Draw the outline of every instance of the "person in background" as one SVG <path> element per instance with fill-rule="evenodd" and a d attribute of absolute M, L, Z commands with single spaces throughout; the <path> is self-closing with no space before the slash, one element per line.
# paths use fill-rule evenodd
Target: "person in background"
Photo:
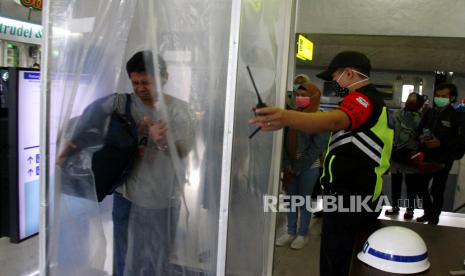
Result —
<path fill-rule="evenodd" d="M 425 113 L 419 127 L 419 131 L 421 132 L 420 141 L 424 149 L 427 159 L 444 164 L 445 166 L 437 172 L 422 174 L 418 184 L 419 186 L 419 194 L 423 201 L 424 213 L 422 217 L 417 218 L 417 222 L 427 222 L 430 224 L 438 224 L 440 214 L 442 210 L 444 198 L 443 197 L 448 177 L 454 161 L 462 158 L 465 152 L 465 114 L 454 109 L 452 105 L 456 100 L 458 95 L 456 85 L 449 83 L 445 83 L 438 86 L 435 90 L 433 102 L 434 102 L 434 107 Z M 431 192 L 429 190 L 429 184 L 432 179 Z"/>
<path fill-rule="evenodd" d="M 285 128 L 283 158 L 283 189 L 291 196 L 300 196 L 309 200 L 312 193 L 313 187 L 318 178 L 320 163 L 319 157 L 324 150 L 328 140 L 328 136 L 326 133 L 318 134 L 310 134 L 290 128 Z M 287 233 L 278 238 L 276 242 L 276 246 L 284 246 L 290 244 L 291 248 L 296 249 L 302 249 L 308 242 L 308 233 L 311 214 L 305 205 L 299 208 L 300 212 L 300 220 L 297 224 L 299 210 L 287 212 Z M 321 94 L 319 89 L 314 85 L 308 82 L 299 86 L 295 94 L 295 100 L 292 105 L 288 104 L 287 108 L 302 112 L 318 112 Z M 299 224 L 299 229 L 296 228 Z"/>
<path fill-rule="evenodd" d="M 35 62 L 32 66 L 32 68 L 36 69 L 40 69 L 40 64 L 36 63 Z"/>
<path fill-rule="evenodd" d="M 255 110 L 257 116 L 248 121 L 265 131 L 276 130 L 287 127 L 310 133 L 317 133 L 332 132 L 324 162 L 323 176 L 320 180 L 326 197 L 336 200 L 335 205 L 349 208 L 350 198 L 359 197 L 366 199 L 374 212 L 364 210 L 360 212 L 352 211 L 347 212 L 336 210 L 332 212 L 324 212 L 321 237 L 320 258 L 320 276 L 329 276 L 348 275 L 353 250 L 357 251 L 362 248 L 354 248 L 355 240 L 358 233 L 375 223 L 380 212 L 376 208 L 381 194 L 383 181 L 382 177 L 389 167 L 393 141 L 393 129 L 389 124 L 387 108 L 382 98 L 382 94 L 370 82 L 371 63 L 364 54 L 352 51 L 345 51 L 338 54 L 334 57 L 325 71 L 317 75 L 344 97 L 337 108 L 329 112 L 319 112 L 309 113 L 272 107 L 259 108 Z"/>
<path fill-rule="evenodd" d="M 392 209 L 386 210 L 385 215 L 397 215 L 399 212 L 399 200 L 401 199 L 402 183 L 405 175 L 405 179 L 407 190 L 407 195 L 408 201 L 400 204 L 407 208 L 404 214 L 404 219 L 412 219 L 415 205 L 416 191 L 415 187 L 417 179 L 417 174 L 405 170 L 405 166 L 413 164 L 411 157 L 418 153 L 419 147 L 419 141 L 417 131 L 422 115 L 420 112 L 425 102 L 425 97 L 417 93 L 411 93 L 408 97 L 405 103 L 405 107 L 394 114 L 394 140 L 392 156 L 391 176 L 392 194 Z"/>
<path fill-rule="evenodd" d="M 301 85 L 305 83 L 311 83 L 311 81 L 308 75 L 304 74 L 299 74 L 294 78 L 293 85 L 293 91 L 288 91 L 288 93 L 286 99 L 286 103 L 287 107 L 291 109 L 296 110 L 295 101 L 296 92 Z M 322 195 L 322 191 L 319 179 L 322 173 L 322 168 L 320 165 L 319 173 L 319 177 L 315 180 L 315 184 L 313 186 L 312 194 L 311 196 L 314 201 L 317 202 L 317 198 Z M 312 213 L 316 217 L 322 217 L 323 213 L 323 211 L 317 211 Z M 321 164 L 324 158 L 324 153 L 322 153 L 319 158 L 320 158 L 321 162 L 320 161 Z"/>
<path fill-rule="evenodd" d="M 311 81 L 308 75 L 304 74 L 299 74 L 294 78 L 293 85 L 293 91 L 295 92 L 300 86 L 301 85 L 307 83 L 311 83 Z"/>
<path fill-rule="evenodd" d="M 461 112 L 465 112 L 465 98 L 463 98 L 462 101 L 454 105 L 454 107 L 457 111 Z"/>

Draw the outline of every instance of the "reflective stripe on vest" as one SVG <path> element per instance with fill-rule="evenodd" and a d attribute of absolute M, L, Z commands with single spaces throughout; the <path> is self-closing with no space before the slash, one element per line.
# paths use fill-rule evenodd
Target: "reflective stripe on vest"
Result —
<path fill-rule="evenodd" d="M 323 160 L 323 171 L 321 176 L 320 177 L 320 186 L 324 192 L 324 185 L 322 183 L 322 179 L 325 177 L 326 173 L 326 168 L 325 164 L 327 155 L 328 157 L 329 151 L 329 146 L 332 140 L 333 135 L 332 131 L 328 140 L 328 144 L 326 152 L 325 157 Z"/>
<path fill-rule="evenodd" d="M 377 179 L 373 195 L 373 201 L 377 199 L 381 195 L 383 181 L 382 177 L 389 168 L 390 164 L 390 159 L 392 151 L 394 135 L 394 130 L 388 126 L 388 112 L 386 107 L 383 107 L 382 112 L 376 124 L 370 130 L 379 138 L 383 141 L 384 145 L 382 149 L 381 158 L 379 165 L 375 169 Z"/>
<path fill-rule="evenodd" d="M 382 141 L 382 143 L 376 142 L 365 133 L 360 132 L 353 133 L 344 131 L 340 131 L 333 135 L 331 135 L 329 144 L 325 159 L 327 158 L 333 150 L 343 145 L 351 143 L 370 158 L 376 162 L 377 166 L 374 168 L 376 176 L 376 181 L 373 193 L 372 201 L 377 200 L 381 193 L 383 180 L 382 177 L 389 167 L 389 162 L 392 150 L 394 131 L 388 125 L 388 119 L 387 108 L 384 106 L 377 122 L 369 131 Z M 323 167 L 323 173 L 320 179 L 324 178 L 328 169 L 332 181 L 332 176 L 331 165 L 329 168 Z M 331 160 L 331 164 L 334 159 L 332 155 Z M 361 141 L 365 142 L 369 147 L 364 144 Z"/>
<path fill-rule="evenodd" d="M 377 153 L 374 152 L 358 140 L 358 138 L 354 136 L 350 136 L 339 140 L 335 143 L 331 144 L 329 150 L 333 150 L 338 147 L 349 143 L 352 143 L 356 146 L 363 152 L 372 159 L 378 164 L 380 163 L 381 159 L 381 152 Z M 373 143 L 375 143 L 372 139 L 368 138 L 368 136 L 364 135 Z M 382 147 L 377 146 L 380 148 Z M 366 141 L 365 138 L 364 141 Z"/>

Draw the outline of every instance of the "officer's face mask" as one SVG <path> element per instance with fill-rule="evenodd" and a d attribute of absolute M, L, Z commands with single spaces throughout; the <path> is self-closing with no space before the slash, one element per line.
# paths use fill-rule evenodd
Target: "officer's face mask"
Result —
<path fill-rule="evenodd" d="M 337 80 L 327 81 L 328 82 L 330 87 L 335 91 L 335 96 L 339 97 L 343 97 L 347 95 L 349 93 L 349 89 L 350 87 L 367 80 L 369 80 L 369 77 L 366 75 L 362 73 L 355 70 L 351 69 L 351 71 L 355 72 L 365 77 L 367 79 L 363 79 L 355 82 L 351 84 L 346 87 L 342 87 L 339 83 L 340 80 L 346 71 L 347 70 L 344 70 Z"/>
<path fill-rule="evenodd" d="M 445 107 L 450 104 L 450 99 L 448 98 L 434 97 L 434 103 L 437 107 L 441 108 Z"/>

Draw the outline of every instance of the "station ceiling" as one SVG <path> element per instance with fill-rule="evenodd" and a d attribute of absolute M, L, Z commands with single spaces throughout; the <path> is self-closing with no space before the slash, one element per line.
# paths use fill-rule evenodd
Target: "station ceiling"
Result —
<path fill-rule="evenodd" d="M 435 71 L 444 71 L 465 74 L 465 38 L 423 37 L 395 36 L 340 35 L 328 34 L 305 34 L 314 44 L 314 55 L 312 61 L 302 61 L 298 59 L 296 65 L 300 67 L 325 67 L 334 55 L 341 51 L 348 50 L 353 50 L 365 53 L 371 60 L 373 69 L 377 70 L 410 71 L 430 72 Z"/>

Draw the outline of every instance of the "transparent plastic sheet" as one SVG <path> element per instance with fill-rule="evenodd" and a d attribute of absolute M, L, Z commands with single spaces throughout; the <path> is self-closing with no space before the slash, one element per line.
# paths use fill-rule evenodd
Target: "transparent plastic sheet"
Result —
<path fill-rule="evenodd" d="M 123 60 L 124 47 L 114 47 L 114 45 L 126 45 L 128 29 L 135 5 L 129 1 L 95 1 L 91 0 L 77 1 L 63 0 L 50 3 L 49 17 L 52 28 L 50 35 L 50 102 L 50 177 L 48 211 L 49 223 L 46 227 L 48 236 L 47 269 L 48 275 L 105 275 L 111 268 L 111 253 L 107 253 L 107 247 L 112 245 L 111 234 L 104 229 L 111 229 L 108 215 L 111 210 L 111 202 L 97 203 L 92 183 L 83 181 L 78 189 L 83 197 L 75 197 L 61 192 L 67 181 L 62 181 L 60 168 L 53 165 L 60 160 L 55 158 L 65 146 L 78 116 L 86 106 L 96 99 L 118 91 L 116 86 Z M 95 141 L 94 149 L 90 148 L 87 154 L 82 154 L 81 172 L 89 180 L 90 172 L 88 161 L 91 151 L 97 149 L 99 141 Z"/>
<path fill-rule="evenodd" d="M 127 250 L 124 255 L 126 266 L 122 275 L 191 275 L 202 272 L 206 275 L 216 275 L 219 191 L 221 175 L 221 152 L 223 138 L 224 108 L 229 39 L 231 1 L 153 1 L 149 0 L 131 1 L 81 0 L 77 1 L 50 1 L 50 21 L 53 26 L 51 37 L 51 96 L 50 165 L 60 161 L 64 149 L 77 132 L 87 107 L 102 97 L 124 99 L 124 95 L 110 96 L 114 93 L 132 93 L 133 89 L 124 68 L 128 59 L 140 50 L 151 50 L 154 55 L 152 62 L 159 68 L 159 55 L 166 61 L 168 76 L 165 84 L 157 69 L 155 76 L 156 91 L 162 91 L 167 94 L 157 93 L 159 101 L 156 109 L 142 108 L 132 115 L 140 129 L 143 116 L 149 117 L 152 121 L 163 120 L 168 124 L 167 149 L 159 149 L 149 141 L 133 169 L 136 176 L 128 178 L 133 184 L 123 186 L 117 190 L 132 201 L 128 216 Z M 91 115 L 91 120 L 103 122 L 94 128 L 90 146 L 80 152 L 75 161 L 82 182 L 69 193 L 69 181 L 63 179 L 60 165 L 55 172 L 52 165 L 48 213 L 50 223 L 47 227 L 49 249 L 47 259 L 48 275 L 107 275 L 112 273 L 114 267 L 112 250 L 113 244 L 112 221 L 112 195 L 98 204 L 95 194 L 90 161 L 93 153 L 101 148 L 108 126 L 108 118 Z M 115 105 L 118 100 L 106 100 L 104 106 Z M 181 153 L 177 148 L 180 143 L 185 146 L 185 153 Z"/>
<path fill-rule="evenodd" d="M 223 103 L 226 86 L 227 55 L 224 55 L 224 49 L 228 49 L 230 5 L 229 1 L 212 2 L 208 1 L 157 1 L 147 0 L 138 2 L 134 20 L 131 33 L 126 53 L 130 53 L 147 45 L 164 58 L 168 65 L 168 81 L 159 89 L 165 92 L 166 97 L 159 97 L 163 114 L 155 115 L 154 120 L 162 119 L 168 121 L 170 131 L 168 136 L 172 144 L 168 147 L 171 165 L 157 160 L 157 151 L 152 158 L 146 148 L 143 162 L 152 167 L 154 181 L 147 185 L 155 185 L 156 193 L 162 192 L 164 186 L 171 188 L 164 200 L 151 201 L 136 195 L 131 199 L 131 187 L 126 191 L 132 202 L 128 225 L 128 247 L 124 275 L 198 275 L 216 275 L 219 191 L 224 113 Z M 177 153 L 175 148 L 181 144 L 190 149 L 187 156 Z M 183 102 L 183 108 L 176 110 L 171 100 L 171 96 Z M 148 23 L 155 35 L 146 32 Z M 191 136 L 194 129 L 196 140 Z"/>
<path fill-rule="evenodd" d="M 242 5 L 237 84 L 234 134 L 230 199 L 226 275 L 261 275 L 272 272 L 267 269 L 270 251 L 269 247 L 271 231 L 274 231 L 270 213 L 265 213 L 263 206 L 263 196 L 273 194 L 273 158 L 280 158 L 281 152 L 273 152 L 274 133 L 268 132 L 259 132 L 251 139 L 247 138 L 255 129 L 246 123 L 252 114 L 251 109 L 257 102 L 253 86 L 245 66 L 249 66 L 258 89 L 264 102 L 271 105 L 277 105 L 277 97 L 283 92 L 279 90 L 283 55 L 288 55 L 284 52 L 286 40 L 282 37 L 286 32 L 286 26 L 285 21 L 288 1 L 268 0 L 264 1 L 243 1 Z"/>

